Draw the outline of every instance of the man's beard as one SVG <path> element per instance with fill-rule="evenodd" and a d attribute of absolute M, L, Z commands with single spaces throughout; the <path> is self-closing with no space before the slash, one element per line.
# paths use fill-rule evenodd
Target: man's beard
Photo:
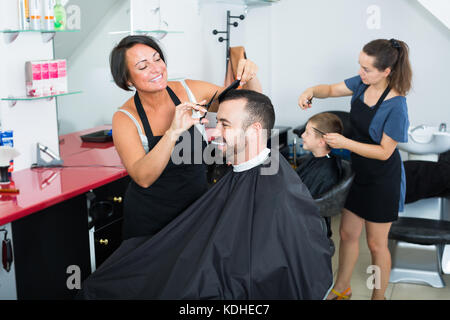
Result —
<path fill-rule="evenodd" d="M 240 141 L 235 141 L 235 144 L 231 146 L 225 142 L 226 146 L 225 156 L 226 158 L 226 163 L 232 163 L 232 164 L 245 162 L 246 160 L 246 150 L 248 145 L 248 141 L 246 136 L 242 137 Z"/>

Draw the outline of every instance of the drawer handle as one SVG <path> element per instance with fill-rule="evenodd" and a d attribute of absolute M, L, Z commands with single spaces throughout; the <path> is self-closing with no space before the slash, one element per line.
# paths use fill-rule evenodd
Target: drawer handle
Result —
<path fill-rule="evenodd" d="M 106 245 L 104 246 L 108 245 L 108 239 L 100 239 L 99 242 L 101 244 Z"/>
<path fill-rule="evenodd" d="M 121 203 L 122 201 L 122 197 L 113 197 L 113 201 L 116 202 Z"/>

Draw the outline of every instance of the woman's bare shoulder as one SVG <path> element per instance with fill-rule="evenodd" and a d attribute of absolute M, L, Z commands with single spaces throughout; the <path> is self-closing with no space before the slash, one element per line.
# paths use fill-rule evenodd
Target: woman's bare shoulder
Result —
<path fill-rule="evenodd" d="M 206 99 L 210 97 L 217 91 L 220 93 L 224 90 L 224 87 L 216 85 L 212 83 L 204 81 L 198 80 L 186 79 L 185 81 L 188 86 L 196 97 L 198 101 Z"/>
<path fill-rule="evenodd" d="M 134 97 L 132 97 L 128 99 L 122 106 L 118 108 L 120 110 L 133 111 L 137 108 L 135 108 Z"/>
<path fill-rule="evenodd" d="M 135 106 L 133 97 L 129 99 L 123 104 L 123 105 L 116 110 L 113 115 L 113 126 L 115 123 L 120 124 L 124 121 L 127 123 L 129 120 L 129 116 L 128 116 L 122 112 L 118 112 L 119 110 L 123 110 L 128 112 L 133 116 L 136 118 L 137 114 L 136 108 Z"/>

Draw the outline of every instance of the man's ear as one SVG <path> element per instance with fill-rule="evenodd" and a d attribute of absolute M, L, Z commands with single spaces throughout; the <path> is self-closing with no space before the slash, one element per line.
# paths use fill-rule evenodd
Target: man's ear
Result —
<path fill-rule="evenodd" d="M 251 125 L 253 126 L 255 130 L 259 131 L 262 130 L 262 126 L 260 122 L 256 122 Z"/>
<path fill-rule="evenodd" d="M 249 132 L 250 134 L 259 136 L 262 131 L 262 126 L 260 122 L 256 122 L 249 126 L 249 128 L 247 130 L 251 129 L 251 132 Z"/>

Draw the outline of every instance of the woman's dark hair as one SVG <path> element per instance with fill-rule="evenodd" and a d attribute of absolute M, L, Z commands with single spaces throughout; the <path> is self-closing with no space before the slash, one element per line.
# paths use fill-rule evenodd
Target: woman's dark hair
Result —
<path fill-rule="evenodd" d="M 127 67 L 126 60 L 126 51 L 132 47 L 137 44 L 143 44 L 148 46 L 152 48 L 158 52 L 161 59 L 165 62 L 165 58 L 163 53 L 160 47 L 154 39 L 150 37 L 143 35 L 131 35 L 122 39 L 119 44 L 115 46 L 111 52 L 110 57 L 110 69 L 115 83 L 121 88 L 127 91 L 132 91 L 128 85 L 129 77 L 129 71 Z"/>
<path fill-rule="evenodd" d="M 363 52 L 370 56 L 375 57 L 375 61 L 374 65 L 379 71 L 383 71 L 387 68 L 391 69 L 388 79 L 389 86 L 399 92 L 400 95 L 406 95 L 411 88 L 412 76 L 412 71 L 409 59 L 409 46 L 404 42 L 399 40 L 393 39 L 388 40 L 384 39 L 377 39 L 366 44 L 363 49 Z"/>
<path fill-rule="evenodd" d="M 225 101 L 242 99 L 246 100 L 245 110 L 247 113 L 247 118 L 243 122 L 243 129 L 244 131 L 252 124 L 256 122 L 260 122 L 263 129 L 271 130 L 274 126 L 275 118 L 275 114 L 273 106 L 270 99 L 266 95 L 250 90 L 241 89 L 239 90 L 232 90 L 228 92 L 225 96 L 221 97 L 220 103 Z"/>

